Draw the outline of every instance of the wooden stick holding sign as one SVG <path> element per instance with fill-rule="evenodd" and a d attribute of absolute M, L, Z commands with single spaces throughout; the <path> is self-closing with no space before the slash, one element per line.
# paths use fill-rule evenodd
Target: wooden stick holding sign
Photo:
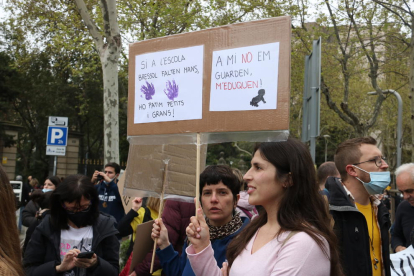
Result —
<path fill-rule="evenodd" d="M 199 199 L 200 189 L 200 133 L 197 133 L 197 143 L 196 162 L 196 214 L 194 215 L 197 215 L 197 211 L 199 207 L 200 203 L 200 197 Z"/>
<path fill-rule="evenodd" d="M 163 200 L 166 185 L 168 170 L 168 166 L 169 160 L 164 160 L 165 165 L 164 168 L 164 173 L 162 186 L 162 190 L 160 198 L 160 203 L 158 213 L 158 217 L 161 218 L 162 216 L 163 207 L 163 203 L 164 199 Z M 153 268 L 155 257 L 157 242 L 158 239 L 155 239 L 153 248 L 153 252 L 150 270 L 151 275 L 153 272 Z"/>

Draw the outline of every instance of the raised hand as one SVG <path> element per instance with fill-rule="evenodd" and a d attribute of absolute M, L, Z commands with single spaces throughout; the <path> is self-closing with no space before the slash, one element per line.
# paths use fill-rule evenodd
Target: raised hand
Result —
<path fill-rule="evenodd" d="M 97 179 L 97 177 L 99 173 L 99 171 L 95 170 L 95 171 L 93 175 L 91 180 L 93 184 L 94 183 L 95 183 Z"/>
<path fill-rule="evenodd" d="M 132 202 L 132 209 L 137 212 L 142 206 L 143 199 L 139 197 L 135 197 L 133 201 Z"/>
<path fill-rule="evenodd" d="M 157 244 L 158 247 L 162 250 L 170 245 L 169 239 L 168 236 L 168 231 L 164 224 L 163 223 L 161 218 L 159 218 L 154 221 L 151 237 Z"/>
<path fill-rule="evenodd" d="M 196 253 L 198 253 L 204 249 L 209 245 L 210 241 L 209 229 L 207 224 L 205 220 L 203 211 L 201 207 L 199 207 L 197 211 L 197 216 L 194 216 L 190 218 L 191 223 L 189 225 L 186 229 L 186 233 L 189 240 L 193 246 Z"/>

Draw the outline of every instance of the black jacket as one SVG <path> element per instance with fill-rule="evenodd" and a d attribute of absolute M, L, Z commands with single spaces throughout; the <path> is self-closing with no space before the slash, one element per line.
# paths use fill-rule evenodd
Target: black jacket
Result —
<path fill-rule="evenodd" d="M 34 231 L 31 239 L 26 248 L 23 264 L 27 276 L 63 275 L 56 273 L 55 266 L 61 263 L 60 254 L 60 230 L 53 227 L 50 222 L 50 216 L 46 216 L 41 223 Z M 101 213 L 97 220 L 93 226 L 93 232 L 92 249 L 98 257 L 98 265 L 92 269 L 87 269 L 87 275 L 94 275 L 117 276 L 119 273 L 119 242 L 115 235 L 119 232 L 114 228 L 115 219 L 111 216 Z"/>
<path fill-rule="evenodd" d="M 338 178 L 330 177 L 326 181 L 326 186 L 330 193 L 329 210 L 335 222 L 334 229 L 338 239 L 341 262 L 345 275 L 372 276 L 372 262 L 370 254 L 370 242 L 368 229 L 366 220 L 364 215 L 356 208 L 354 204 L 349 198 L 342 184 Z M 378 200 L 371 199 L 376 215 L 381 236 L 382 248 L 382 266 L 385 271 L 385 276 L 390 276 L 390 263 L 389 240 L 390 216 L 386 207 Z"/>
<path fill-rule="evenodd" d="M 36 216 L 36 213 L 39 209 L 39 207 L 34 201 L 30 200 L 27 204 L 22 212 L 22 224 L 27 227 L 29 227 L 38 219 L 34 216 Z"/>
<path fill-rule="evenodd" d="M 119 232 L 119 236 L 121 237 L 125 237 L 126 236 L 131 235 L 130 241 L 130 244 L 127 251 L 126 256 L 130 256 L 131 252 L 133 251 L 134 243 L 133 237 L 131 234 L 137 230 L 132 228 L 131 223 L 134 219 L 136 217 L 139 215 L 135 210 L 131 209 L 118 223 L 117 228 Z M 144 217 L 143 218 L 142 223 L 144 223 L 157 218 L 151 218 L 151 211 L 146 207 L 140 207 L 145 209 Z"/>

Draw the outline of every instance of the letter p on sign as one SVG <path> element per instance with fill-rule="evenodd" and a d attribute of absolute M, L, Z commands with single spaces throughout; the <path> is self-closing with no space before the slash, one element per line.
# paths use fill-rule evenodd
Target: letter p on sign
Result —
<path fill-rule="evenodd" d="M 51 139 L 51 143 L 56 143 L 56 140 L 62 138 L 64 133 L 63 132 L 61 129 L 54 129 L 52 130 Z"/>
<path fill-rule="evenodd" d="M 47 140 L 47 145 L 52 146 L 66 146 L 67 144 L 67 136 L 68 130 L 67 132 L 67 127 L 62 127 L 50 126 L 48 127 Z"/>

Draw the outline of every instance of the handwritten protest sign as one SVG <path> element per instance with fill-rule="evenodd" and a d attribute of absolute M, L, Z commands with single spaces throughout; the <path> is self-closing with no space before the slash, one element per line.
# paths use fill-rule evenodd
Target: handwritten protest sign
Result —
<path fill-rule="evenodd" d="M 135 71 L 135 106 L 134 123 L 144 123 L 202 119 L 203 53 L 204 45 L 158 52 L 146 53 L 135 57 L 136 70 Z"/>
<path fill-rule="evenodd" d="M 210 103 L 210 111 L 227 111 L 277 109 L 277 103 L 278 70 L 279 58 L 279 42 L 259 45 L 218 51 L 213 51 L 211 80 Z"/>

